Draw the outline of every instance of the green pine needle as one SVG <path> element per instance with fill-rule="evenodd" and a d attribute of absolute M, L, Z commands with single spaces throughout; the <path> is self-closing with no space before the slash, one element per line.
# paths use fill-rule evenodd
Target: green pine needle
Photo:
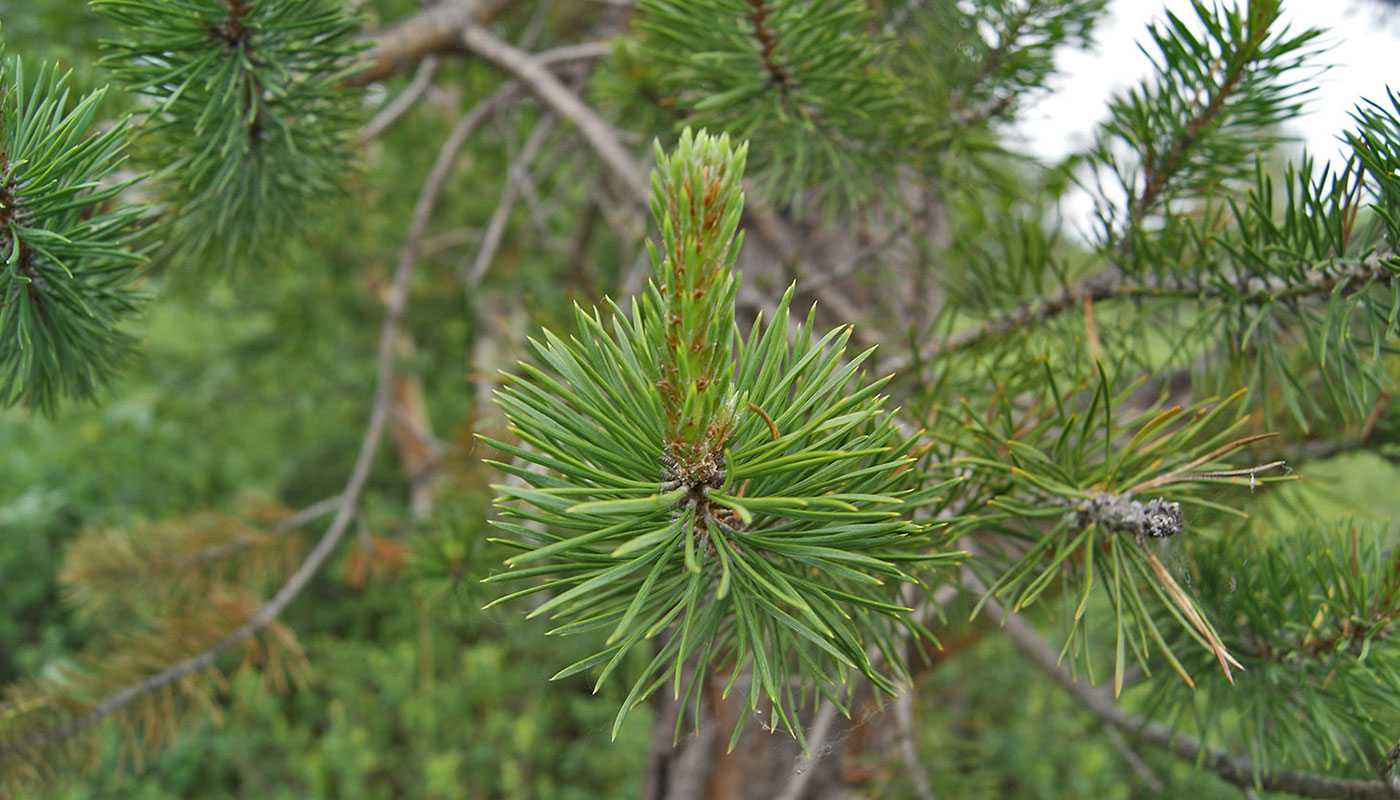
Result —
<path fill-rule="evenodd" d="M 118 204 L 118 196 L 135 178 L 120 179 L 113 173 L 124 160 L 129 133 L 125 119 L 95 134 L 96 113 L 106 90 L 86 94 L 70 106 L 66 76 L 45 65 L 30 83 L 18 58 L 0 63 L 0 246 L 0 408 L 20 404 L 52 414 L 62 399 L 91 399 L 125 361 L 134 340 L 118 326 L 135 315 L 142 296 L 136 285 L 137 269 L 144 259 L 134 237 L 137 209 Z"/>
<path fill-rule="evenodd" d="M 360 45 L 353 39 L 357 23 L 337 2 L 318 0 L 92 0 L 93 9 L 117 24 L 127 38 L 106 43 L 105 64 L 120 82 L 154 102 L 146 124 L 151 134 L 149 160 L 159 165 L 160 210 L 170 219 L 160 228 L 161 258 L 213 263 L 226 269 L 271 261 L 284 238 L 304 228 L 339 194 L 350 164 L 348 145 L 355 121 L 348 92 L 340 86 Z"/>
<path fill-rule="evenodd" d="M 810 317 L 794 345 L 788 344 L 790 289 L 771 321 L 742 336 L 732 323 L 744 148 L 733 149 L 726 138 L 686 132 L 674 154 L 659 153 L 652 204 L 663 234 L 654 255 L 655 281 L 629 317 L 615 307 L 608 327 L 597 313 L 580 310 L 572 337 L 548 334 L 532 343 L 544 368 L 527 368 L 498 393 L 513 430 L 527 446 L 498 445 L 522 465 L 507 470 L 527 486 L 500 487 L 501 527 L 524 550 L 496 580 L 516 577 L 544 582 L 512 597 L 547 589 L 551 596 L 529 613 L 572 621 L 557 632 L 609 628 L 604 650 L 563 669 L 558 677 L 596 669 L 600 684 L 635 647 L 660 639 L 650 665 L 638 678 L 617 719 L 670 678 L 679 697 L 681 664 L 696 658 L 698 676 L 754 671 L 752 706 L 766 698 L 783 728 L 795 734 L 796 706 L 843 693 L 856 672 L 891 691 L 906 672 L 898 660 L 876 670 L 868 652 L 898 653 L 910 609 L 900 601 L 898 589 L 928 567 L 954 563 L 959 556 L 910 515 L 933 496 L 915 498 L 914 439 L 899 435 L 882 407 L 878 381 L 866 385 L 858 372 L 863 355 L 844 360 L 849 328 L 813 338 Z M 544 524 L 543 534 L 520 523 Z"/>

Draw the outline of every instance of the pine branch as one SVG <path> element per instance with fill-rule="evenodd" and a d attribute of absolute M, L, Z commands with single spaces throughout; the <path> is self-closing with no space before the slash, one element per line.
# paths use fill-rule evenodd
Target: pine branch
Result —
<path fill-rule="evenodd" d="M 566 339 L 548 332 L 532 343 L 544 367 L 525 366 L 497 396 L 523 446 L 486 440 L 532 468 L 496 463 L 526 486 L 498 485 L 502 516 L 492 523 L 512 536 L 503 541 L 521 550 L 491 582 L 544 578 L 498 599 L 497 603 L 552 589 L 552 595 L 530 613 L 568 618 L 558 633 L 610 627 L 612 634 L 602 650 L 559 671 L 556 679 L 594 670 L 599 685 L 647 638 L 664 639 L 622 706 L 613 726 L 664 682 L 695 703 L 711 668 L 753 675 L 745 705 L 770 704 L 779 724 L 802 742 L 793 713 L 803 698 L 822 696 L 841 709 L 851 673 L 865 675 L 877 688 L 890 692 L 904 669 L 900 662 L 875 671 L 869 649 L 890 656 L 899 631 L 916 628 L 893 593 L 917 565 L 956 561 L 903 514 L 935 500 L 937 491 L 912 492 L 914 437 L 903 438 L 880 411 L 879 382 L 850 389 L 868 352 L 845 363 L 846 329 L 815 336 L 810 314 L 794 344 L 787 341 L 790 290 L 772 321 L 741 338 L 733 324 L 743 148 L 731 149 L 727 138 L 685 132 L 674 154 L 659 153 L 651 204 L 662 234 L 651 246 L 654 280 L 629 316 L 614 305 L 610 327 L 598 312 L 575 309 L 576 334 Z M 692 663 L 695 672 L 683 681 L 681 665 Z"/>
<path fill-rule="evenodd" d="M 994 600 L 985 600 L 988 610 L 1001 618 L 1002 628 L 1025 655 L 1098 719 L 1153 746 L 1169 751 L 1188 763 L 1204 766 L 1224 780 L 1240 787 L 1285 792 L 1304 797 L 1338 800 L 1394 800 L 1400 796 L 1400 788 L 1383 782 L 1335 778 L 1306 772 L 1281 770 L 1260 774 L 1248 758 L 1207 747 L 1199 740 L 1156 723 L 1135 717 L 1121 710 L 1109 694 L 1079 681 L 1061 665 L 1058 652 L 1018 615 L 1007 611 Z M 974 591 L 985 592 L 985 586 L 974 576 L 965 572 L 965 583 Z"/>
<path fill-rule="evenodd" d="M 1317 266 L 1300 265 L 1295 274 L 1301 277 L 1266 277 L 1256 274 L 1243 274 L 1238 278 L 1217 278 L 1210 276 L 1165 276 L 1158 278 L 1129 278 L 1116 269 L 1100 273 L 1023 304 L 998 318 L 947 336 L 921 351 L 918 355 L 895 358 L 888 368 L 898 372 L 910 368 L 915 361 L 931 360 L 966 350 L 1018 330 L 1041 323 L 1060 314 L 1081 308 L 1086 302 L 1097 303 L 1113 300 L 1159 300 L 1188 299 L 1200 301 L 1223 301 L 1246 306 L 1329 295 L 1343 285 L 1355 292 L 1374 282 L 1392 283 L 1400 273 L 1400 262 L 1393 256 L 1374 254 L 1358 262 L 1325 264 Z"/>
<path fill-rule="evenodd" d="M 107 624 L 131 615 L 142 617 L 186 605 L 196 598 L 209 594 L 210 584 L 217 581 L 249 586 L 271 574 L 285 574 L 301 558 L 295 540 L 282 535 L 296 527 L 285 523 L 260 529 L 241 516 L 204 512 L 180 519 L 84 531 L 67 549 L 59 579 L 71 604 Z M 293 523 L 330 512 L 332 504 L 324 501 L 290 518 Z"/>
<path fill-rule="evenodd" d="M 1062 389 L 1033 384 L 1035 392 L 1010 385 L 982 409 L 965 400 L 958 408 L 936 408 L 938 415 L 950 420 L 939 439 L 948 448 L 933 461 L 939 473 L 969 476 L 960 489 L 981 501 L 951 522 L 953 535 L 982 533 L 979 562 L 990 572 L 988 596 L 1005 600 L 1014 612 L 1038 602 L 1048 593 L 1061 595 L 1074 606 L 1064 653 L 1090 660 L 1091 622 L 1104 612 L 1114 622 L 1114 690 L 1121 693 L 1130 657 L 1145 665 L 1150 655 L 1161 655 L 1186 688 L 1197 682 L 1182 660 L 1185 653 L 1225 675 L 1222 690 L 1238 663 L 1203 607 L 1198 592 L 1186 593 L 1148 544 L 1185 534 L 1180 507 L 1190 504 L 1221 513 L 1240 513 L 1198 496 L 1206 486 L 1249 476 L 1250 485 L 1281 480 L 1276 476 L 1255 477 L 1279 463 L 1236 469 L 1214 469 L 1226 456 L 1260 438 L 1231 436 L 1247 419 L 1235 412 L 1246 393 L 1242 390 L 1219 402 L 1123 412 L 1137 386 L 1131 384 L 1114 396 L 1103 372 L 1096 382 Z M 1175 643 L 1162 637 L 1161 611 L 1169 615 Z M 1090 602 L 1095 591 L 1107 597 L 1109 608 L 1099 612 Z M 1142 497 L 1143 492 L 1170 485 L 1170 495 Z"/>
<path fill-rule="evenodd" d="M 192 704 L 208 705 L 210 692 L 220 684 L 212 660 L 191 664 L 178 681 L 146 677 L 92 705 L 87 701 L 111 681 L 128 681 L 173 657 L 200 651 L 228 637 L 222 633 L 237 624 L 246 625 L 258 606 L 252 593 L 236 590 L 215 592 L 198 604 L 154 621 L 149 627 L 135 632 L 107 637 L 85 655 L 79 668 L 59 667 L 41 678 L 10 689 L 2 717 L 7 727 L 20 731 L 17 737 L 0 743 L 0 785 L 23 785 L 42 777 L 45 766 L 89 749 L 71 742 L 64 753 L 53 754 L 37 751 L 54 747 L 96 721 L 121 712 L 127 733 L 139 731 L 147 747 L 154 747 L 171 732 L 176 696 L 150 697 L 177 689 Z M 283 667 L 291 671 L 294 678 L 301 670 L 301 649 L 287 631 L 273 624 L 256 645 L 249 640 L 244 660 L 260 662 L 269 681 L 281 684 Z M 211 671 L 210 680 L 192 680 L 196 673 Z M 61 724 L 46 724 L 49 719 L 67 717 Z M 144 698 L 147 702 L 133 708 L 129 706 Z M 143 747 L 133 750 L 138 759 Z"/>
<path fill-rule="evenodd" d="M 285 236 L 301 230 L 331 200 L 343 196 L 343 181 L 350 168 L 348 146 L 355 122 L 350 93 L 338 85 L 358 47 L 352 39 L 356 22 L 333 0 L 195 0 L 175 4 L 145 0 L 93 0 L 93 10 L 115 23 L 127 39 L 105 43 L 105 63 L 117 79 L 152 101 L 145 121 L 153 143 L 151 158 L 158 163 L 159 208 L 167 218 L 160 228 L 163 258 L 209 259 L 226 268 L 269 259 Z"/>
<path fill-rule="evenodd" d="M 1213 541 L 1200 541 L 1193 549 L 1192 584 L 1209 616 L 1222 622 L 1222 635 L 1246 665 L 1248 679 L 1233 687 L 1208 677 L 1190 694 L 1173 685 L 1153 684 L 1147 702 L 1165 722 L 1190 720 L 1202 738 L 1221 737 L 1247 742 L 1257 771 L 1268 772 L 1280 764 L 1326 765 L 1375 758 L 1393 742 L 1397 717 L 1394 687 L 1400 676 L 1396 624 L 1400 617 L 1400 563 L 1394 552 L 1395 535 L 1391 526 L 1373 526 L 1346 520 L 1331 524 L 1305 520 L 1297 529 L 1257 526 L 1273 535 L 1248 537 L 1248 528 Z M 1192 653 L 1185 662 L 1189 668 L 1204 660 Z M 1235 716 L 1226 708 L 1250 708 L 1251 713 Z"/>
<path fill-rule="evenodd" d="M 69 107 L 67 76 L 44 66 L 31 85 L 18 58 L 0 60 L 0 408 L 21 404 L 51 415 L 62 398 L 91 399 L 128 357 L 134 340 L 118 326 L 135 315 L 143 295 L 135 286 L 137 268 L 146 260 L 135 238 L 139 209 L 118 203 L 118 196 L 136 179 L 114 180 L 113 172 L 125 160 L 129 131 L 124 118 L 102 133 L 92 133 L 104 90 L 88 93 Z"/>
<path fill-rule="evenodd" d="M 269 526 L 268 533 L 275 535 L 289 533 L 334 511 L 343 500 L 337 495 L 316 502 L 284 518 L 276 520 Z M 215 546 L 179 560 L 174 565 L 183 568 L 197 568 L 226 559 L 251 545 L 256 544 L 258 540 L 241 538 L 226 544 Z"/>
<path fill-rule="evenodd" d="M 685 3 L 643 0 L 638 7 L 644 49 L 663 69 L 654 73 L 655 83 L 668 93 L 663 102 L 679 111 L 685 126 L 729 131 L 764 145 L 754 153 L 751 179 L 758 193 L 771 204 L 802 204 L 819 195 L 826 206 L 849 210 L 861 209 L 863 199 L 884 188 L 881 179 L 890 175 L 889 144 L 901 134 L 875 124 L 901 105 L 892 77 L 879 61 L 880 48 L 866 29 L 867 12 L 862 4 L 848 0 L 695 0 Z"/>
<path fill-rule="evenodd" d="M 1247 37 L 1232 55 L 1225 68 L 1223 78 L 1217 86 L 1210 87 L 1206 101 L 1197 107 L 1171 142 L 1166 152 L 1159 155 L 1150 144 L 1144 158 L 1145 183 L 1141 194 L 1130 203 L 1130 224 L 1140 220 L 1148 210 L 1154 206 L 1169 180 L 1181 166 L 1187 153 L 1204 131 L 1220 117 L 1232 95 L 1240 84 L 1267 37 L 1272 20 L 1265 3 L 1251 4 Z"/>
<path fill-rule="evenodd" d="M 1143 225 L 1153 211 L 1170 208 L 1170 201 L 1207 196 L 1217 187 L 1241 176 L 1251 154 L 1280 140 L 1277 127 L 1297 112 L 1309 90 L 1297 77 L 1319 32 L 1312 29 L 1290 37 L 1287 29 L 1278 32 L 1279 0 L 1253 0 L 1245 8 L 1194 3 L 1195 26 L 1168 12 L 1166 22 L 1148 29 L 1158 53 L 1152 55 L 1155 75 L 1110 102 L 1110 116 L 1088 158 L 1113 175 L 1125 194 L 1127 251 L 1136 259 L 1122 266 L 1136 270 L 1139 257 L 1151 265 L 1158 253 L 1149 246 L 1164 235 Z M 1113 227 L 1114 203 L 1104 198 L 1098 207 L 1104 242 L 1114 242 L 1120 233 Z M 1121 163 L 1124 149 L 1132 154 L 1129 164 Z"/>

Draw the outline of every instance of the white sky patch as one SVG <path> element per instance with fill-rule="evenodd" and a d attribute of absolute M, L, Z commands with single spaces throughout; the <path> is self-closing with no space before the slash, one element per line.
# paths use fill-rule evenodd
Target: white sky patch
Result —
<path fill-rule="evenodd" d="M 1329 160 L 1339 167 L 1345 158 L 1338 136 L 1352 128 L 1351 112 L 1364 98 L 1386 104 L 1386 88 L 1400 92 L 1400 15 L 1383 13 L 1376 4 L 1352 0 L 1285 0 L 1283 18 L 1295 33 L 1311 27 L 1324 30 L 1313 64 L 1330 68 L 1309 78 L 1317 89 L 1306 97 L 1304 111 L 1287 124 L 1284 132 L 1301 140 L 1289 149 L 1299 152 L 1304 148 L 1320 161 Z M 1150 73 L 1151 63 L 1138 45 L 1144 43 L 1156 54 L 1145 32 L 1150 21 L 1165 19 L 1164 8 L 1189 22 L 1197 20 L 1189 0 L 1111 0 L 1110 14 L 1097 29 L 1094 51 L 1063 50 L 1057 55 L 1058 73 L 1051 81 L 1050 89 L 1025 108 L 1010 134 L 1022 151 L 1052 162 L 1089 147 L 1098 124 L 1107 117 L 1107 102 L 1112 95 L 1125 91 Z M 1067 198 L 1068 229 L 1086 233 L 1090 230 L 1092 204 L 1087 194 Z"/>

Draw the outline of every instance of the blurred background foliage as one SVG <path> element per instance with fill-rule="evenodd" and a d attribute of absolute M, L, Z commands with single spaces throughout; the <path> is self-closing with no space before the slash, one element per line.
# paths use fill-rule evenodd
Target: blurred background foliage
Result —
<path fill-rule="evenodd" d="M 626 678 L 593 695 L 582 676 L 551 685 L 549 675 L 589 651 L 592 641 L 546 637 L 512 608 L 483 613 L 477 582 L 503 556 L 484 540 L 485 483 L 471 437 L 483 415 L 468 366 L 477 339 L 496 322 L 478 313 L 494 296 L 508 296 L 532 317 L 525 329 L 561 321 L 577 294 L 619 285 L 627 271 L 630 242 L 599 234 L 570 248 L 525 246 L 541 230 L 557 238 L 575 234 L 518 206 L 488 283 L 469 298 L 454 275 L 470 264 L 476 230 L 492 213 L 505 181 L 503 166 L 539 116 L 528 103 L 499 114 L 468 146 L 436 212 L 435 231 L 466 231 L 428 248 L 413 293 L 408 329 L 419 347 L 399 366 L 423 380 L 431 416 L 448 442 L 449 479 L 430 519 L 413 521 L 388 447 L 367 494 L 364 530 L 409 545 L 406 559 L 365 571 L 354 564 L 364 542 L 349 542 L 340 567 L 313 583 L 285 615 L 313 667 L 306 686 L 288 693 L 267 692 L 251 674 L 233 680 L 222 718 L 194 720 L 143 770 L 120 769 L 115 732 L 93 779 L 56 788 L 55 798 L 617 798 L 636 794 L 653 722 L 644 710 L 632 713 L 615 744 L 606 735 Z M 368 412 L 374 338 L 382 311 L 375 289 L 387 279 L 423 175 L 457 113 L 497 84 L 496 73 L 473 60 L 444 59 L 435 95 L 366 148 L 349 198 L 320 216 L 309 239 L 285 246 L 280 267 L 245 281 L 186 275 L 178 266 L 153 271 L 149 279 L 160 296 L 137 326 L 141 356 L 98 404 L 71 404 L 52 419 L 15 409 L 0 414 L 0 683 L 38 673 L 94 636 L 95 627 L 64 604 L 57 578 L 64 546 L 83 528 L 231 508 L 253 495 L 296 509 L 339 492 Z M 1237 798 L 1240 791 L 1154 750 L 1141 762 L 993 631 L 996 620 L 939 631 L 949 646 L 919 678 L 919 749 L 941 797 Z M 1343 456 L 1318 464 L 1306 480 L 1243 500 L 1254 514 L 1246 534 L 1262 536 L 1308 518 L 1396 516 L 1395 464 L 1373 456 Z M 75 0 L 0 0 L 9 52 L 72 67 L 79 90 L 103 83 L 94 65 L 106 24 Z M 903 770 L 892 761 L 867 763 L 870 797 L 913 798 Z M 594 79 L 606 98 L 622 104 L 612 87 L 635 85 L 625 51 Z M 542 193 L 578 191 L 569 157 L 536 176 Z M 417 11 L 413 0 L 383 0 L 365 10 L 382 23 Z M 583 25 L 573 4 L 556 5 L 549 31 Z M 367 93 L 367 107 L 404 89 L 408 75 Z M 967 619 L 966 608 L 954 607 L 949 620 Z"/>

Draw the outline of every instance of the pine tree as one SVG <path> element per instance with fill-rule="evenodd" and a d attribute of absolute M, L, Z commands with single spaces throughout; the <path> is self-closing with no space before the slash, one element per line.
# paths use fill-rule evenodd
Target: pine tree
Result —
<path fill-rule="evenodd" d="M 278 688 L 314 670 L 280 616 L 336 553 L 367 499 L 381 439 L 391 431 L 424 533 L 409 544 L 366 536 L 347 569 L 358 581 L 406 552 L 420 583 L 484 579 L 482 605 L 555 621 L 538 632 L 582 639 L 585 656 L 558 664 L 555 680 L 622 689 L 611 734 L 648 703 L 657 717 L 644 795 L 821 798 L 853 789 L 841 760 L 859 747 L 884 747 L 916 797 L 939 793 L 919 751 L 912 701 L 933 660 L 957 659 L 961 640 L 1004 635 L 1128 751 L 1158 748 L 1236 786 L 1313 797 L 1400 797 L 1400 571 L 1394 518 L 1332 515 L 1288 501 L 1296 483 L 1340 454 L 1371 453 L 1394 464 L 1400 303 L 1400 94 L 1358 101 L 1343 164 L 1287 157 L 1282 125 L 1306 103 L 1322 56 L 1319 31 L 1290 29 L 1277 0 L 1199 3 L 1145 31 L 1152 74 L 1113 100 L 1091 146 L 1056 165 L 1015 153 L 1003 127 L 1051 81 L 1056 51 L 1091 44 L 1105 0 L 999 0 L 863 3 L 852 0 L 643 0 L 625 14 L 602 4 L 588 13 L 449 0 L 381 29 L 368 49 L 352 44 L 359 21 L 333 0 L 93 0 L 93 10 L 116 27 L 102 64 L 133 101 L 130 118 L 102 123 L 103 91 L 71 100 L 59 71 L 8 58 L 0 75 L 0 399 L 44 414 L 100 395 L 136 346 L 124 327 L 153 293 L 193 281 L 255 282 L 292 248 L 317 242 L 314 220 L 350 203 L 356 163 L 437 81 L 447 55 L 464 53 L 496 71 L 447 135 L 422 184 L 392 276 L 379 286 L 384 308 L 368 422 L 341 492 L 296 512 L 271 502 L 86 531 L 70 545 L 61 577 L 69 599 L 102 631 L 77 658 L 9 688 L 0 711 L 0 784 L 18 793 L 93 763 L 110 719 L 136 757 L 156 751 L 187 714 L 216 706 L 224 668 L 246 668 Z M 502 563 L 469 563 L 489 545 L 434 500 L 440 486 L 480 487 L 480 469 L 449 475 L 411 363 L 410 293 L 460 152 L 507 108 L 535 123 L 502 176 L 501 202 L 456 272 L 477 323 L 492 303 L 514 304 L 511 277 L 490 273 L 512 224 L 523 239 L 528 217 L 576 302 L 535 332 L 494 393 L 503 421 L 475 408 L 481 450 L 490 451 Z M 419 70 L 401 94 L 356 131 L 360 89 L 412 64 Z M 543 203 L 531 173 L 552 136 L 578 146 L 573 157 Z M 1094 197 L 1094 224 L 1078 236 L 1058 210 L 1073 190 Z M 291 532 L 329 514 L 332 521 L 308 548 Z M 612 230 L 603 242 L 590 231 L 600 215 Z M 118 170 L 128 152 L 145 174 Z M 547 242 L 566 230 L 563 259 Z"/>

